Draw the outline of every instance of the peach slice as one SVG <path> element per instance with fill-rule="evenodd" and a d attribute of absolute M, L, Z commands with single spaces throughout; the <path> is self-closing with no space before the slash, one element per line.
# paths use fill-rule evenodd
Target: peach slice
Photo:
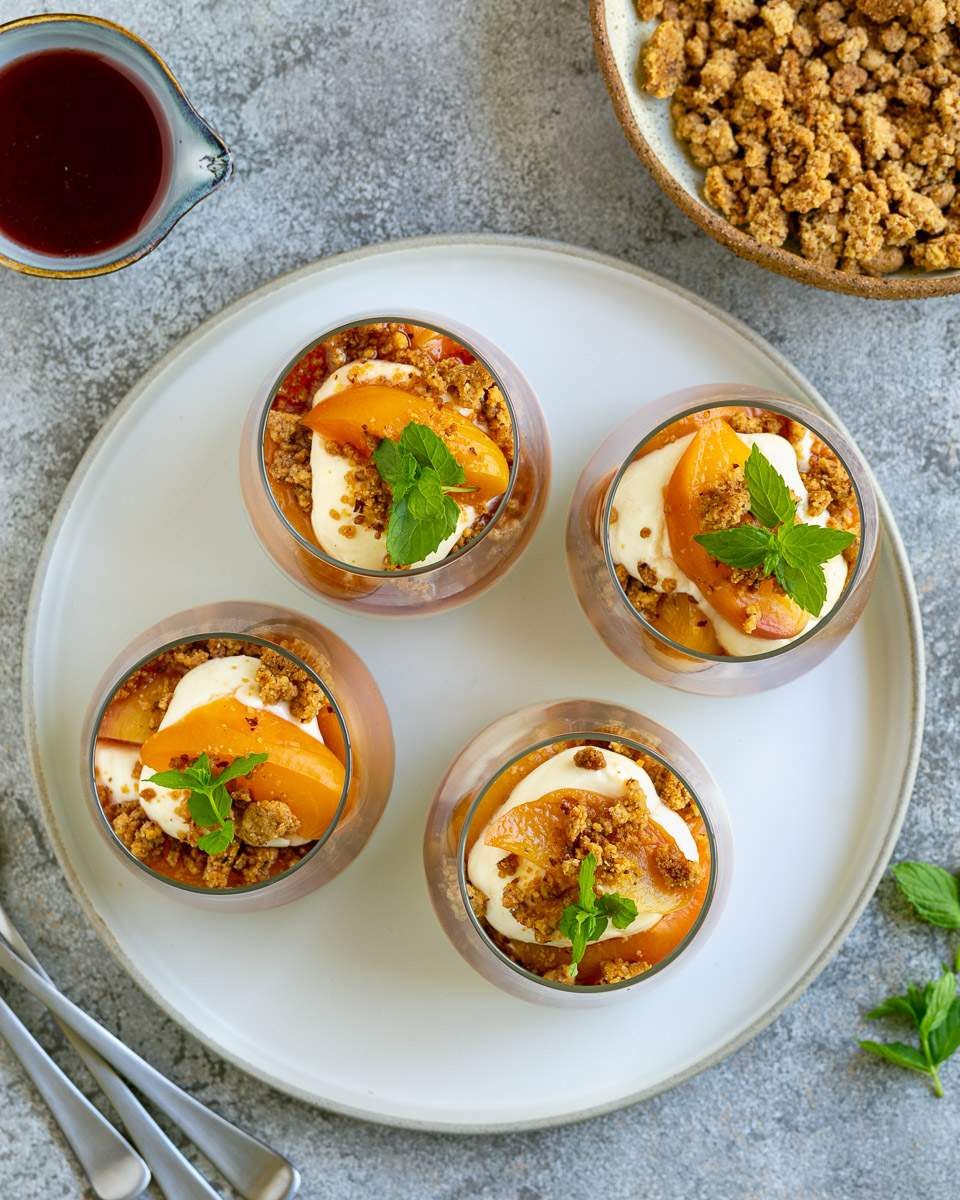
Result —
<path fill-rule="evenodd" d="M 338 445 L 349 444 L 365 457 L 371 453 L 368 437 L 398 439 L 407 424 L 414 422 L 428 426 L 443 440 L 464 471 L 467 485 L 478 489 L 464 497 L 465 503 L 483 503 L 505 492 L 509 478 L 509 466 L 503 453 L 489 436 L 451 406 L 439 406 L 426 398 L 398 387 L 382 384 L 358 384 L 321 401 L 302 419 L 306 426 Z"/>
<path fill-rule="evenodd" d="M 454 357 L 466 364 L 475 361 L 474 356 L 464 347 L 454 340 L 447 336 L 429 328 L 420 326 L 409 326 L 408 328 L 415 348 L 422 350 L 431 355 L 437 361 L 447 358 Z"/>
<path fill-rule="evenodd" d="M 158 672 L 128 694 L 111 701 L 104 713 L 96 736 L 101 738 L 140 745 L 151 736 L 163 713 L 157 706 L 160 701 L 170 696 L 180 677 L 171 671 Z"/>
<path fill-rule="evenodd" d="M 797 604 L 778 589 L 772 578 L 765 578 L 753 590 L 732 581 L 730 568 L 718 562 L 693 537 L 702 531 L 701 500 L 703 494 L 726 481 L 735 465 L 744 465 L 750 450 L 724 420 L 715 418 L 702 426 L 680 459 L 664 491 L 664 509 L 673 557 L 681 569 L 699 588 L 708 602 L 739 630 L 754 607 L 758 609 L 758 623 L 752 634 L 759 639 L 790 638 L 798 635 L 806 627 L 808 616 Z"/>
<path fill-rule="evenodd" d="M 723 656 L 723 648 L 717 637 L 712 624 L 691 596 L 683 593 L 673 593 L 666 596 L 652 622 L 656 629 L 679 645 L 699 653 Z M 669 654 L 678 654 L 673 648 L 660 645 L 660 649 Z"/>
<path fill-rule="evenodd" d="M 520 856 L 543 868 L 559 865 L 567 842 L 566 828 L 572 806 L 583 806 L 592 820 L 600 820 L 612 805 L 620 803 L 620 799 L 607 797 L 585 790 L 565 788 L 553 791 L 533 801 L 518 805 L 501 815 L 489 828 L 484 839 L 487 844 Z M 684 903 L 685 893 L 668 886 L 655 865 L 653 857 L 656 850 L 673 843 L 666 833 L 651 819 L 637 825 L 634 835 L 622 850 L 633 859 L 637 869 L 637 881 L 630 889 L 640 908 L 667 913 Z"/>
<path fill-rule="evenodd" d="M 270 758 L 252 771 L 243 784 L 255 800 L 281 800 L 289 806 L 301 821 L 298 835 L 310 841 L 323 835 L 339 804 L 346 770 L 331 749 L 283 718 L 261 709 L 250 708 L 231 696 L 200 706 L 146 740 L 140 755 L 146 767 L 164 771 L 180 755 L 194 757 L 206 752 L 214 763 L 225 764 L 236 757 L 254 753 L 267 753 Z"/>
<path fill-rule="evenodd" d="M 708 408 L 692 413 L 671 423 L 662 429 L 645 443 L 638 452 L 637 457 L 643 457 L 690 434 L 698 432 L 705 424 L 718 419 L 727 420 L 734 415 L 755 413 L 761 411 L 740 406 L 722 406 L 724 407 Z"/>

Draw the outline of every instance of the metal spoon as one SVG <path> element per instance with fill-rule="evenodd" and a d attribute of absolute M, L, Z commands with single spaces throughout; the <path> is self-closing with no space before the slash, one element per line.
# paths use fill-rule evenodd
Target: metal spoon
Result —
<path fill-rule="evenodd" d="M 96 1196 L 103 1200 L 131 1200 L 142 1193 L 149 1184 L 151 1176 L 146 1164 L 96 1107 L 77 1088 L 34 1038 L 6 1003 L 0 999 L 0 1035 L 11 1048 L 47 1104 L 81 1166 Z"/>
<path fill-rule="evenodd" d="M 118 1115 L 152 1171 L 155 1181 L 168 1200 L 221 1200 L 220 1196 L 185 1157 L 152 1118 L 133 1093 L 108 1064 L 67 1026 L 57 1019 L 57 1024 L 72 1047 L 85 1064 Z M 3 908 L 0 905 L 0 935 L 6 939 L 19 956 L 45 978 L 50 978 Z M 138 1190 L 147 1187 L 150 1177 L 148 1171 Z M 128 1195 L 137 1196 L 140 1191 L 131 1191 Z M 108 1200 L 106 1192 L 97 1191 Z"/>
<path fill-rule="evenodd" d="M 92 1047 L 141 1092 L 165 1111 L 188 1135 L 193 1142 L 246 1200 L 292 1200 L 300 1185 L 299 1173 L 287 1160 L 263 1143 L 210 1110 L 174 1084 L 83 1011 L 16 955 L 6 940 L 0 936 L 0 967 L 19 983 Z"/>

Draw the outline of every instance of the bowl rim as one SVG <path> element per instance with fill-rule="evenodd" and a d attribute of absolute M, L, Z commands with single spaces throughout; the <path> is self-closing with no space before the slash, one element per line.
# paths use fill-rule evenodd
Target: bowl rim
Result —
<path fill-rule="evenodd" d="M 590 15 L 595 53 L 616 117 L 633 149 L 661 188 L 689 218 L 725 247 L 748 261 L 796 281 L 831 291 L 875 299 L 923 299 L 960 293 L 960 270 L 947 274 L 870 276 L 853 274 L 818 265 L 790 251 L 764 245 L 732 224 L 688 192 L 668 169 L 642 132 L 634 114 L 626 85 L 613 53 L 607 22 L 608 0 L 591 0 Z"/>

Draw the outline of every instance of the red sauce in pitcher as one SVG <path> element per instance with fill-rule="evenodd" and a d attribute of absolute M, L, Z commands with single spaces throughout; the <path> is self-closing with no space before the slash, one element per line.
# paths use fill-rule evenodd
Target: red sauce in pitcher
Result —
<path fill-rule="evenodd" d="M 106 57 L 85 51 L 53 49 L 24 56 L 0 70 L 0 230 L 12 240 L 35 251 L 60 256 L 91 255 L 119 245 L 141 229 L 154 210 L 167 181 L 170 162 L 170 132 L 156 101 L 140 82 Z"/>

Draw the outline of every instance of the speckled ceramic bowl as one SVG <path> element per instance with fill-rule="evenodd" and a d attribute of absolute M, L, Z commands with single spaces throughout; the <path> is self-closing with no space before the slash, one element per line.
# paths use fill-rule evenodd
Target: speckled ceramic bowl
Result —
<path fill-rule="evenodd" d="M 705 231 L 737 255 L 790 278 L 825 289 L 878 299 L 918 299 L 960 292 L 960 270 L 926 273 L 907 269 L 885 277 L 863 276 L 823 267 L 785 249 L 763 245 L 745 231 L 735 227 L 701 198 L 702 171 L 692 162 L 673 133 L 669 102 L 649 96 L 639 86 L 638 65 L 640 50 L 656 23 L 639 20 L 634 0 L 591 0 L 591 16 L 597 57 L 617 117 L 636 153 L 668 196 Z"/>
<path fill-rule="evenodd" d="M 54 278 L 76 278 L 107 274 L 135 262 L 157 246 L 187 212 L 226 181 L 233 171 L 230 152 L 221 138 L 195 110 L 169 68 L 148 44 L 125 28 L 98 17 L 69 14 L 39 14 L 0 24 L 0 69 L 27 55 L 50 50 L 80 50 L 102 56 L 142 83 L 152 99 L 169 145 L 170 163 L 159 195 L 136 234 L 97 253 L 64 257 L 40 252 L 22 245 L 0 233 L 0 264 L 26 274 Z"/>

